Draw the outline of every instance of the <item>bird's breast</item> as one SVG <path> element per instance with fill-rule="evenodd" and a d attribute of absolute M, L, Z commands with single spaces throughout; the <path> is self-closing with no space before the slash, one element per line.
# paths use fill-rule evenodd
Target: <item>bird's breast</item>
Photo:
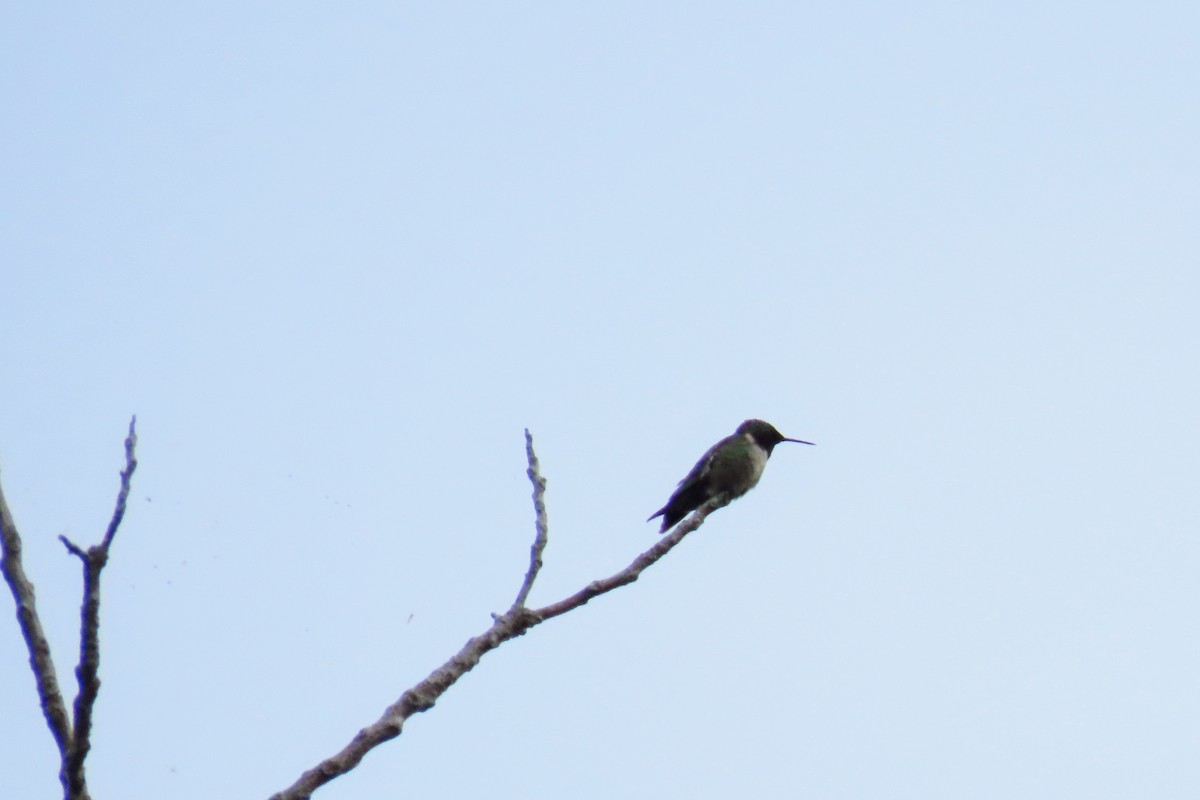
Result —
<path fill-rule="evenodd" d="M 749 442 L 745 446 L 734 447 L 717 454 L 712 465 L 710 477 L 713 490 L 727 492 L 736 497 L 746 493 L 757 484 L 763 473 L 769 454 L 755 443 Z"/>
<path fill-rule="evenodd" d="M 756 445 L 749 448 L 750 452 L 749 467 L 749 484 L 747 490 L 757 484 L 763 473 L 768 459 L 768 453 L 763 449 Z"/>

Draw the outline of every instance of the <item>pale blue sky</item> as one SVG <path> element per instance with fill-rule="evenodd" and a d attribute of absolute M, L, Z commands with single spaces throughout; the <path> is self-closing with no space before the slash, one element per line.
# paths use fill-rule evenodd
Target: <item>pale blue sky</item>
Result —
<path fill-rule="evenodd" d="M 1200 12 L 1193 3 L 944 3 L 268 4 L 244 3 L 10 6 L 0 27 L 0 259 L 0 468 L 64 681 L 71 687 L 80 576 L 54 536 L 96 541 L 111 511 L 128 415 L 138 413 L 141 461 L 130 511 L 105 575 L 103 684 L 89 769 L 95 798 L 264 797 L 334 750 L 512 602 L 534 535 L 521 428 L 531 427 L 549 484 L 550 544 L 532 603 L 547 603 L 623 566 L 657 537 L 645 522 L 703 450 L 750 415 L 819 446 L 778 448 L 760 488 L 711 520 L 639 582 L 503 647 L 353 773 L 319 792 L 323 800 L 404 795 L 427 798 L 1194 798 L 1200 783 L 1200 508 L 1199 253 Z M 57 755 L 40 715 L 9 599 L 0 621 L 0 797 L 57 797 Z"/>

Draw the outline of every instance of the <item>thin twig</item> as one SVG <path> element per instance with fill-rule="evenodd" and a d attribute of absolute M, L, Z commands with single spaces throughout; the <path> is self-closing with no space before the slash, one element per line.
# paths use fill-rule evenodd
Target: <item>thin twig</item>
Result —
<path fill-rule="evenodd" d="M 525 429 L 526 450 L 528 465 L 527 474 L 533 486 L 533 501 L 535 512 L 536 536 L 530 550 L 530 565 L 521 587 L 510 611 L 514 611 L 524 606 L 539 571 L 543 564 L 542 555 L 548 541 L 548 524 L 544 496 L 546 488 L 546 480 L 541 476 L 539 464 L 533 448 L 533 441 L 529 430 Z"/>
<path fill-rule="evenodd" d="M 638 555 L 628 567 L 606 578 L 594 581 L 574 594 L 560 601 L 532 611 L 540 622 L 559 616 L 583 605 L 596 597 L 638 580 L 642 572 L 655 563 L 681 542 L 684 537 L 702 525 L 709 514 L 729 504 L 730 500 L 725 494 L 707 501 L 687 519 L 678 525 L 649 549 Z"/>
<path fill-rule="evenodd" d="M 137 442 L 136 429 L 136 414 L 131 419 L 125 445 L 126 466 L 121 475 L 120 487 L 115 508 L 101 545 L 106 554 L 123 519 L 130 490 L 132 475 L 137 466 L 135 451 Z"/>
<path fill-rule="evenodd" d="M 57 537 L 67 550 L 69 554 L 73 555 L 79 558 L 86 564 L 88 557 L 87 552 L 73 542 L 64 535 L 61 534 Z"/>
<path fill-rule="evenodd" d="M 506 614 L 494 617 L 492 627 L 470 639 L 455 655 L 402 695 L 376 722 L 360 730 L 342 750 L 306 772 L 290 787 L 272 796 L 269 800 L 308 800 L 315 790 L 352 769 L 374 748 L 400 735 L 407 720 L 413 715 L 430 709 L 453 684 L 478 664 L 484 655 L 509 640 L 522 635 L 545 620 L 561 615 L 619 587 L 636 581 L 643 571 L 659 560 L 702 524 L 708 515 L 729 502 L 728 497 L 720 496 L 706 503 L 646 551 L 637 556 L 626 568 L 606 578 L 594 581 L 568 598 L 534 611 L 518 604 Z"/>

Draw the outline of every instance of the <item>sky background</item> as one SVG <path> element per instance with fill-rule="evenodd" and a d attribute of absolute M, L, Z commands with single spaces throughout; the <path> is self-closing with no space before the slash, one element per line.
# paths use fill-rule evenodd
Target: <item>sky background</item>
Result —
<path fill-rule="evenodd" d="M 333 751 L 512 603 L 534 533 L 521 430 L 531 428 L 549 487 L 550 546 L 530 603 L 544 605 L 624 566 L 658 536 L 644 521 L 708 446 L 753 416 L 818 447 L 779 446 L 758 489 L 711 519 L 639 581 L 502 647 L 354 771 L 317 793 L 322 800 L 369 798 L 1194 798 L 1200 786 L 1200 515 L 1199 6 L 1185 2 L 1009 3 L 142 3 L 9 5 L 0 28 L 0 470 L 63 682 L 72 694 L 81 570 L 55 538 L 96 543 L 111 513 L 128 417 L 138 414 L 139 461 L 130 508 L 104 575 L 102 683 L 89 770 L 94 798 L 266 798 Z M 0 621 L 0 798 L 56 798 L 58 765 L 6 591 Z"/>

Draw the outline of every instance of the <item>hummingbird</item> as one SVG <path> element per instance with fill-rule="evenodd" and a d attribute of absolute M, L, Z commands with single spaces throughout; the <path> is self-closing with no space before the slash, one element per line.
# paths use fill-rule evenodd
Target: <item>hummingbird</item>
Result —
<path fill-rule="evenodd" d="M 775 445 L 781 442 L 791 442 L 813 445 L 813 442 L 785 437 L 772 425 L 760 419 L 750 419 L 741 423 L 733 434 L 721 440 L 709 449 L 682 480 L 665 505 L 646 520 L 664 517 L 659 533 L 664 533 L 705 502 L 723 493 L 731 500 L 741 497 L 757 484 Z"/>

